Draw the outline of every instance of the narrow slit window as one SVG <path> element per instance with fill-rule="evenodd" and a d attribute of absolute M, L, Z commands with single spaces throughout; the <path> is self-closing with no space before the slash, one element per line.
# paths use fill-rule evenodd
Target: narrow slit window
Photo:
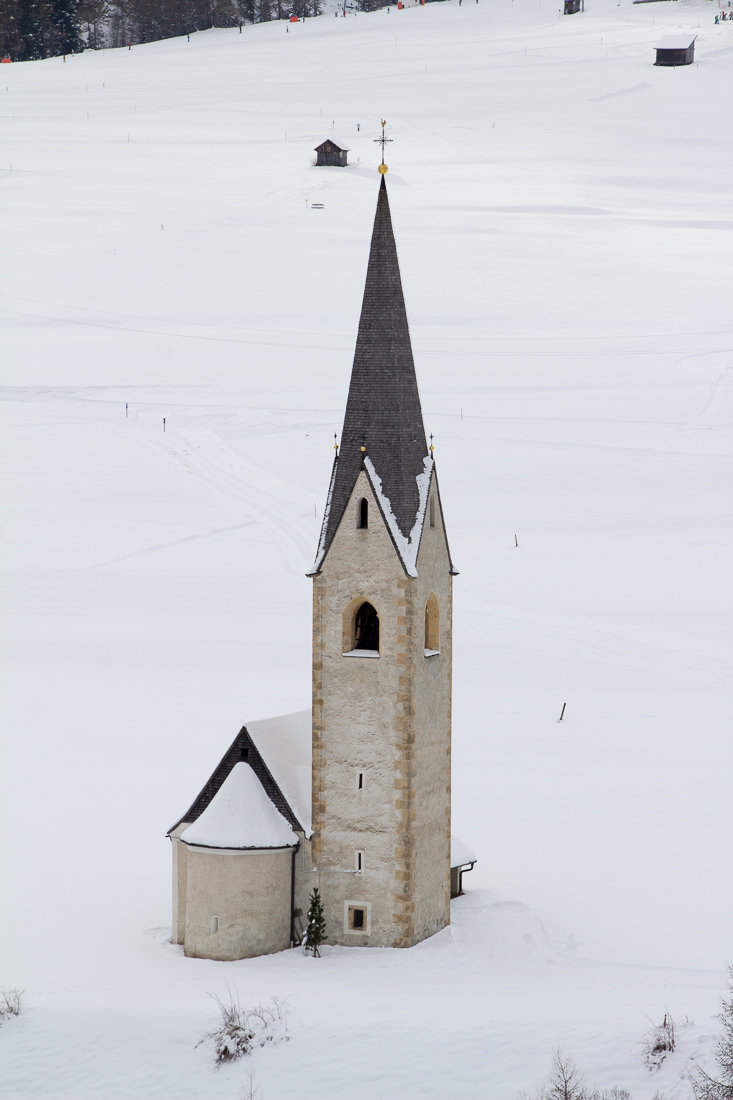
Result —
<path fill-rule="evenodd" d="M 211 917 L 210 924 L 210 930 L 211 934 L 218 933 L 219 929 L 219 916 L 215 915 Z"/>
<path fill-rule="evenodd" d="M 360 771 L 357 774 L 357 780 L 356 787 L 357 791 L 363 790 L 364 784 L 364 773 Z"/>
<path fill-rule="evenodd" d="M 435 527 L 435 500 L 431 497 L 429 505 L 429 525 L 431 528 Z"/>
<path fill-rule="evenodd" d="M 366 498 L 361 498 L 358 504 L 357 519 L 357 529 L 368 529 L 368 502 Z"/>
<path fill-rule="evenodd" d="M 364 850 L 357 850 L 355 853 L 355 871 L 358 873 L 362 872 L 364 864 Z"/>

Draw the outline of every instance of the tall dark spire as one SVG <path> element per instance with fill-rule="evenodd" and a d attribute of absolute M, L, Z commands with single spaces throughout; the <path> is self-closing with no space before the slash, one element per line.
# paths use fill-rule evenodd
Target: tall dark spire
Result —
<path fill-rule="evenodd" d="M 424 429 L 385 180 L 382 174 L 372 236 L 363 302 L 340 448 L 335 464 L 316 568 L 327 552 L 365 459 L 369 460 L 381 483 L 381 493 L 390 501 L 392 514 L 403 537 L 408 540 L 420 509 L 420 494 L 417 478 L 426 472 L 425 461 L 429 456 Z"/>

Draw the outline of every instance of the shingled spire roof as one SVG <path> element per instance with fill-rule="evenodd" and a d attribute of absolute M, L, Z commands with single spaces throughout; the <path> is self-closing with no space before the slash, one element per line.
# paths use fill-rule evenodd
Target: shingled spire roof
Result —
<path fill-rule="evenodd" d="M 381 180 L 371 242 L 365 289 L 340 448 L 335 464 L 315 569 L 317 573 L 337 530 L 360 470 L 365 466 L 383 508 L 391 509 L 392 534 L 404 565 L 408 568 L 400 543 L 409 540 L 424 508 L 432 463 L 426 441 L 384 174 Z"/>

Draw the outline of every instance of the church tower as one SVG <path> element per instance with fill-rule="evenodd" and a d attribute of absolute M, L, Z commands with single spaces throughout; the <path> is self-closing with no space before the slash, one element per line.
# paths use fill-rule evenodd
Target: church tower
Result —
<path fill-rule="evenodd" d="M 335 459 L 313 576 L 312 840 L 310 886 L 318 885 L 323 900 L 328 942 L 346 945 L 409 947 L 450 923 L 450 805 L 452 568 L 431 447 L 426 442 L 384 173 L 378 195 L 362 309 L 341 441 Z"/>

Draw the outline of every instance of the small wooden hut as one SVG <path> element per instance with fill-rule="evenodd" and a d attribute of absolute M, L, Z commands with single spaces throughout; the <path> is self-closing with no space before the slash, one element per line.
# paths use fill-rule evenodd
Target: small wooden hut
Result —
<path fill-rule="evenodd" d="M 665 35 L 656 46 L 656 57 L 655 64 L 659 66 L 681 66 L 691 64 L 694 60 L 694 45 L 696 37 L 688 34 Z"/>
<path fill-rule="evenodd" d="M 317 155 L 316 166 L 335 166 L 342 167 L 347 166 L 347 160 L 348 148 L 338 144 L 332 139 L 327 139 L 314 149 Z"/>
<path fill-rule="evenodd" d="M 584 11 L 584 0 L 564 0 L 564 8 L 563 10 L 565 15 L 573 14 Z"/>

